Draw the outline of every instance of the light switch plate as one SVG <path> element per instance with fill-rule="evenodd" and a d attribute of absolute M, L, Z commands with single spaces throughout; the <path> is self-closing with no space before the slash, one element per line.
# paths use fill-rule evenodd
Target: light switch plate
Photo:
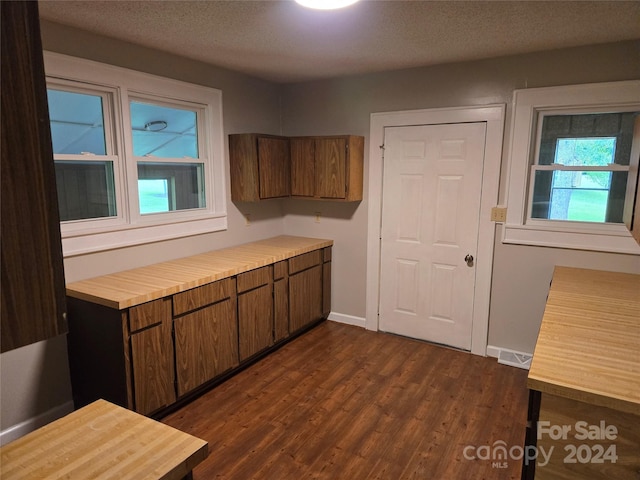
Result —
<path fill-rule="evenodd" d="M 506 219 L 507 208 L 505 207 L 496 206 L 491 209 L 491 221 L 505 223 Z"/>

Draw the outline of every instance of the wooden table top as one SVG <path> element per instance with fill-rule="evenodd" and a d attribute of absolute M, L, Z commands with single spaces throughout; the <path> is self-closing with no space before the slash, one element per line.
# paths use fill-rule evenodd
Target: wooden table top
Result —
<path fill-rule="evenodd" d="M 537 342 L 528 376 L 528 386 L 532 389 L 626 412 L 640 415 L 640 275 L 562 267 L 556 267 L 554 273 Z"/>
<path fill-rule="evenodd" d="M 103 400 L 99 400 L 2 447 L 0 472 L 2 480 L 23 479 L 78 479 L 149 480 L 153 479 L 180 480 L 209 455 L 207 442 L 176 429 Z"/>
<path fill-rule="evenodd" d="M 121 310 L 133 306 L 193 288 L 318 249 L 334 245 L 332 240 L 292 236 L 280 236 L 196 255 L 72 283 L 66 285 L 66 292 L 68 296 L 88 301 Z"/>

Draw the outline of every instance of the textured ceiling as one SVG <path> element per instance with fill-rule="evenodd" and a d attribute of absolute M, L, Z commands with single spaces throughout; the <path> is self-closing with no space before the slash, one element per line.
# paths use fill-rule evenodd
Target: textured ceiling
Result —
<path fill-rule="evenodd" d="M 290 82 L 406 68 L 640 38 L 640 1 L 435 1 L 365 0 L 345 9 L 331 12 L 309 10 L 290 1 L 93 1 L 39 0 L 41 18 L 238 71 L 276 82 Z"/>

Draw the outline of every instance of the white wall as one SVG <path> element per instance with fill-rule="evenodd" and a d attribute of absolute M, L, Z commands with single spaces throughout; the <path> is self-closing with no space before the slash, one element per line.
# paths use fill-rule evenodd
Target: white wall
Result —
<path fill-rule="evenodd" d="M 483 105 L 497 103 L 507 104 L 505 143 L 508 139 L 513 89 L 634 79 L 640 78 L 640 41 L 635 41 L 545 52 L 486 60 L 287 85 L 283 93 L 283 132 L 288 135 L 333 134 L 354 134 L 367 136 L 365 151 L 368 157 L 370 113 L 430 108 Z M 500 243 L 501 229 L 497 226 L 489 325 L 489 345 L 525 352 L 533 352 L 553 267 L 557 264 L 580 267 L 640 273 L 640 256 L 606 254 L 504 244 Z M 368 202 L 380 200 L 367 198 L 368 158 L 365 158 L 365 200 L 356 206 L 288 202 L 286 206 L 285 229 L 291 233 L 314 232 L 334 239 L 333 286 L 333 311 L 357 317 L 365 317 L 366 254 L 366 239 Z M 508 149 L 504 148 L 502 167 L 500 199 L 505 195 L 505 171 Z M 324 214 L 320 224 L 313 223 L 313 212 L 322 210 Z"/>

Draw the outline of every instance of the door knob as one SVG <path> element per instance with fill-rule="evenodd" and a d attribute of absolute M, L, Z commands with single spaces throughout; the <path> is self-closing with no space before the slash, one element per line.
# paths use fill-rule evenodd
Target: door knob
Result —
<path fill-rule="evenodd" d="M 467 254 L 464 259 L 467 265 L 467 266 L 471 267 L 473 266 L 474 258 L 472 255 L 468 254 Z"/>

